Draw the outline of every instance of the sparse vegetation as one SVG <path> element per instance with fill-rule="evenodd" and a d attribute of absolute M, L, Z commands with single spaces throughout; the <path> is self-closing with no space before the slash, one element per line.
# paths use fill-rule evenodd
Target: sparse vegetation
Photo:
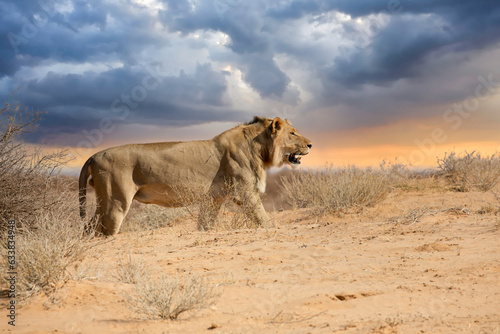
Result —
<path fill-rule="evenodd" d="M 128 215 L 122 227 L 122 232 L 134 232 L 148 230 L 155 230 L 166 226 L 170 226 L 176 219 L 186 215 L 187 213 L 185 208 L 166 208 L 156 205 L 136 204 L 136 207 L 132 215 Z"/>
<path fill-rule="evenodd" d="M 353 166 L 338 168 L 334 168 L 330 166 L 323 170 L 319 170 L 303 172 L 295 172 L 284 175 L 281 179 L 282 196 L 284 200 L 295 208 L 301 208 L 312 207 L 317 208 L 323 211 L 349 211 L 356 210 L 364 206 L 371 206 L 379 202 L 384 199 L 391 189 L 390 180 L 387 171 L 380 169 L 371 169 L 373 168 L 361 169 Z"/>
<path fill-rule="evenodd" d="M 487 205 L 487 209 L 485 213 L 500 213 L 500 194 L 496 192 L 492 191 L 493 196 L 494 195 L 496 202 L 497 203 L 491 204 L 491 203 Z"/>
<path fill-rule="evenodd" d="M 487 191 L 492 189 L 500 180 L 500 156 L 494 155 L 483 157 L 478 153 L 474 151 L 470 153 L 466 152 L 462 157 L 454 152 L 447 154 L 442 158 L 437 160 L 438 166 L 442 174 L 452 189 L 457 191 L 464 192 L 474 190 Z"/>
<path fill-rule="evenodd" d="M 410 170 L 408 165 L 397 162 L 397 158 L 396 160 L 392 161 L 383 160 L 379 166 L 381 171 L 386 173 L 392 185 L 396 188 L 407 189 L 411 189 L 415 187 L 415 182 L 418 177 L 414 171 Z"/>
<path fill-rule="evenodd" d="M 424 205 L 423 205 L 410 209 L 406 209 L 399 215 L 389 218 L 389 221 L 398 224 L 406 224 L 411 225 L 419 221 L 420 218 L 430 213 L 431 209 Z"/>
<path fill-rule="evenodd" d="M 226 181 L 221 192 L 224 196 L 216 201 L 208 192 L 204 191 L 177 189 L 177 193 L 183 206 L 184 206 L 190 217 L 195 220 L 202 219 L 211 219 L 211 212 L 218 212 L 217 216 L 211 221 L 206 221 L 205 223 L 209 229 L 216 230 L 229 230 L 245 228 L 253 228 L 257 227 L 254 219 L 254 204 L 250 203 L 249 197 L 245 195 L 244 187 L 238 184 L 233 184 L 228 181 Z M 233 200 L 234 198 L 238 198 L 238 205 Z"/>
<path fill-rule="evenodd" d="M 389 161 L 383 160 L 380 164 L 380 169 L 386 173 L 389 181 L 393 188 L 408 191 L 423 191 L 432 188 L 441 188 L 440 184 L 437 180 L 436 171 L 432 169 L 426 170 L 420 170 L 413 169 L 408 165 L 398 162 L 396 158 L 394 161 Z"/>
<path fill-rule="evenodd" d="M 294 212 L 276 213 L 276 217 L 283 221 L 283 228 L 266 231 L 242 231 L 223 233 L 191 233 L 193 221 L 221 208 L 217 219 L 208 222 L 208 227 L 218 231 L 254 227 L 253 206 L 238 185 L 226 183 L 222 204 L 201 191 L 179 192 L 179 208 L 168 209 L 152 205 L 136 205 L 124 226 L 127 231 L 153 230 L 172 225 L 172 233 L 158 233 L 152 238 L 140 238 L 155 232 L 140 233 L 107 239 L 109 245 L 80 262 L 97 242 L 85 231 L 85 224 L 79 219 L 76 185 L 72 179 L 56 174 L 64 159 L 49 158 L 21 141 L 20 135 L 28 129 L 19 119 L 29 123 L 19 109 L 13 110 L 3 109 L 3 116 L 13 113 L 18 116 L 1 118 L 2 135 L 0 163 L 10 164 L 8 168 L 0 164 L 0 181 L 8 185 L 0 190 L 0 217 L 3 229 L 10 218 L 16 220 L 16 303 L 22 303 L 39 292 L 48 294 L 44 306 L 60 305 L 61 318 L 53 323 L 63 329 L 70 318 L 77 330 L 84 322 L 89 324 L 88 331 L 130 330 L 130 312 L 125 312 L 121 298 L 116 298 L 116 289 L 123 289 L 126 305 L 144 319 L 186 319 L 197 311 L 215 305 L 221 294 L 220 287 L 199 276 L 185 274 L 191 268 L 212 278 L 221 277 L 231 295 L 220 309 L 198 315 L 201 319 L 193 326 L 181 322 L 168 324 L 171 331 L 195 331 L 201 328 L 234 331 L 240 330 L 218 316 L 239 315 L 232 324 L 252 318 L 250 330 L 260 321 L 274 317 L 263 325 L 290 329 L 324 315 L 311 325 L 328 324 L 326 311 L 299 315 L 312 308 L 307 302 L 316 297 L 315 284 L 330 275 L 335 282 L 349 285 L 357 274 L 365 269 L 374 280 L 386 275 L 394 282 L 401 281 L 391 298 L 406 298 L 400 305 L 410 308 L 414 304 L 412 286 L 420 283 L 422 275 L 447 289 L 470 290 L 471 286 L 488 286 L 488 274 L 495 259 L 494 252 L 473 252 L 495 246 L 495 237 L 500 229 L 500 195 L 494 191 L 487 194 L 434 193 L 427 197 L 421 193 L 414 193 L 448 181 L 454 189 L 462 191 L 492 188 L 498 181 L 497 156 L 484 158 L 474 153 L 461 157 L 446 155 L 441 161 L 441 175 L 418 172 L 398 163 L 382 163 L 379 168 L 333 167 L 312 171 L 288 171 L 274 175 L 281 185 L 278 192 L 294 208 L 313 208 L 313 212 L 356 212 L 361 208 L 379 203 L 394 189 L 396 196 L 373 209 L 363 210 L 361 215 L 345 215 L 304 218 Z M 438 262 L 425 262 L 414 271 L 395 271 L 384 261 L 370 261 L 370 255 L 375 251 L 406 262 L 416 258 Z M 479 264 L 468 271 L 477 273 L 474 280 L 453 280 L 454 289 L 446 280 L 448 272 L 457 273 L 455 253 L 469 262 Z M 350 303 L 376 293 L 354 291 L 332 294 L 331 302 Z M 337 252 L 338 259 L 353 257 L 354 267 L 350 262 L 341 268 L 330 266 L 328 256 L 318 256 L 319 247 Z M 362 326 L 378 331 L 393 330 L 405 324 L 388 317 L 385 321 Z M 0 277 L 7 273 L 5 233 L 0 233 Z M 420 303 L 436 295 L 434 284 L 421 286 Z M 41 315 L 36 306 L 24 309 L 21 318 Z M 75 283 L 65 290 L 60 287 L 70 280 L 90 279 L 100 281 Z M 178 273 L 181 277 L 158 275 L 149 268 Z M 52 322 L 41 322 L 40 331 L 52 330 Z M 439 303 L 440 313 L 458 303 Z M 294 308 L 292 313 L 277 309 L 279 305 Z M 157 329 L 158 324 L 144 323 L 144 328 Z M 187 227 L 173 225 L 181 220 L 188 220 Z M 465 296 L 461 305 L 476 299 Z M 62 305 L 67 295 L 72 307 Z M 239 199 L 239 208 L 232 202 L 233 197 Z M 314 258 L 317 263 L 308 263 L 307 258 Z M 108 312 L 101 312 L 103 305 L 107 305 Z M 494 315 L 496 310 L 492 307 L 487 311 Z M 337 276 L 338 270 L 349 274 Z M 299 297 L 289 292 L 302 292 Z M 371 304 L 376 298 L 364 301 Z M 480 299 L 471 309 L 482 303 Z M 320 263 L 322 270 L 315 270 Z"/>
<path fill-rule="evenodd" d="M 496 210 L 496 209 L 493 205 L 489 204 L 485 205 L 484 205 L 478 210 L 477 211 L 478 214 L 482 215 L 494 213 Z"/>
<path fill-rule="evenodd" d="M 59 169 L 68 161 L 66 151 L 61 151 L 47 154 L 42 152 L 42 148 L 31 145 L 21 140 L 22 135 L 35 131 L 41 116 L 41 112 L 35 112 L 23 107 L 13 94 L 0 111 L 0 185 L 0 221 L 5 222 L 11 219 L 28 224 L 47 211 L 57 208 L 65 198 L 61 197 L 61 193 L 69 190 L 70 184 L 64 179 L 58 176 Z M 2 223 L 0 229 L 4 229 L 6 224 Z"/>
<path fill-rule="evenodd" d="M 21 224 L 16 237 L 16 253 L 17 291 L 21 299 L 26 299 L 40 292 L 50 294 L 56 291 L 69 278 L 68 269 L 74 262 L 82 259 L 85 253 L 95 244 L 89 241 L 90 237 L 82 237 L 84 228 L 76 214 L 76 196 L 74 192 L 61 194 L 66 198 L 57 209 L 45 210 L 42 214 L 35 216 L 29 224 Z M 2 246 L 2 253 L 6 253 L 6 249 Z M 2 269 L 3 274 L 7 272 L 3 267 Z"/>
<path fill-rule="evenodd" d="M 130 250 L 127 259 L 120 258 L 117 269 L 116 268 L 115 276 L 118 280 L 125 283 L 129 283 L 136 284 L 144 277 L 148 274 L 148 268 L 144 260 L 138 260 L 133 258 Z"/>
<path fill-rule="evenodd" d="M 77 201 L 74 180 L 57 175 L 60 169 L 67 160 L 65 151 L 44 154 L 41 148 L 30 145 L 22 140 L 23 135 L 35 130 L 41 114 L 25 108 L 11 95 L 10 99 L 0 111 L 0 231 L 2 231 L 0 238 L 0 269 L 3 275 L 8 272 L 6 259 L 8 250 L 6 239 L 8 235 L 4 233 L 9 221 L 14 221 L 15 231 L 17 286 L 16 295 L 21 299 L 26 299 L 40 291 L 53 294 L 69 276 L 67 269 L 71 264 L 80 259 L 92 245 L 89 241 L 89 237 L 83 237 L 83 225 L 77 215 Z"/>
<path fill-rule="evenodd" d="M 160 276 L 157 280 L 149 276 L 145 276 L 136 284 L 135 294 L 126 296 L 127 303 L 132 310 L 149 318 L 154 319 L 168 319 L 173 320 L 178 318 L 183 312 L 194 311 L 209 307 L 217 301 L 219 294 L 215 290 L 215 286 L 206 282 L 201 278 L 197 276 L 188 276 L 182 284 L 177 277 L 174 281 L 167 276 Z"/>

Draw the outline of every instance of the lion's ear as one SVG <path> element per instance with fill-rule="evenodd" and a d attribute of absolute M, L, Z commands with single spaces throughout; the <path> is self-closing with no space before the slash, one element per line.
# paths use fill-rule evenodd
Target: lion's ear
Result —
<path fill-rule="evenodd" d="M 271 134 L 275 134 L 280 131 L 283 127 L 284 123 L 285 122 L 278 117 L 277 117 L 273 119 L 269 128 Z"/>

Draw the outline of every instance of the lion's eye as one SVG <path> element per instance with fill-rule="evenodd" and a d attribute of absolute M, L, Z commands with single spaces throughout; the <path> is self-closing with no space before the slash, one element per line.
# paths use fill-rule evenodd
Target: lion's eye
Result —
<path fill-rule="evenodd" d="M 297 136 L 298 135 L 294 132 L 289 133 L 293 136 Z"/>

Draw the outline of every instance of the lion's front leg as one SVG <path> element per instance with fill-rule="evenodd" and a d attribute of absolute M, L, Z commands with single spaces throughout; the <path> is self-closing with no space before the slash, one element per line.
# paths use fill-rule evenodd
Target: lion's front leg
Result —
<path fill-rule="evenodd" d="M 264 208 L 262 201 L 258 193 L 256 192 L 247 195 L 242 199 L 238 199 L 236 202 L 244 211 L 256 224 L 257 226 L 270 227 L 270 220 L 267 213 Z"/>
<path fill-rule="evenodd" d="M 271 227 L 271 222 L 267 213 L 265 210 L 263 205 L 261 201 L 255 206 L 253 216 L 254 216 L 254 220 L 258 226 L 269 227 Z"/>
<path fill-rule="evenodd" d="M 201 202 L 200 205 L 199 211 L 197 228 L 201 231 L 205 231 L 209 230 L 213 227 L 215 223 L 222 204 L 222 200 L 214 199 L 206 199 Z"/>

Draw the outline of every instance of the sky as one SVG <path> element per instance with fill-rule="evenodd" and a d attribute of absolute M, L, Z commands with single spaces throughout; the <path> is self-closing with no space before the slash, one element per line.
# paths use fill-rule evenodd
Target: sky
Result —
<path fill-rule="evenodd" d="M 208 139 L 237 124 L 250 121 L 254 115 L 286 118 L 314 143 L 310 155 L 302 160 L 304 167 L 320 167 L 328 163 L 336 165 L 376 165 L 383 160 L 397 161 L 419 167 L 435 166 L 437 157 L 451 151 L 462 152 L 476 150 L 486 155 L 500 151 L 500 2 L 495 0 L 334 0 L 330 1 L 312 0 L 255 1 L 233 0 L 131 0 L 127 1 L 25 0 L 3 0 L 0 5 L 0 95 L 6 100 L 12 90 L 26 107 L 47 112 L 36 131 L 25 138 L 30 142 L 51 149 L 66 148 L 76 159 L 71 163 L 76 169 L 92 154 L 107 147 L 130 143 Z"/>

